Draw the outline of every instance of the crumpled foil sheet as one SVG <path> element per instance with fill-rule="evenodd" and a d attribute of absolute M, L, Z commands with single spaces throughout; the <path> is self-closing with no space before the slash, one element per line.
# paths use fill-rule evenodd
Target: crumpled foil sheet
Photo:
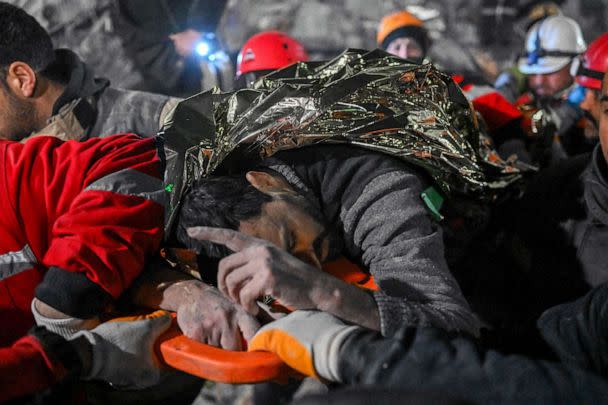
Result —
<path fill-rule="evenodd" d="M 395 156 L 426 171 L 446 195 L 457 194 L 483 201 L 495 201 L 520 182 L 525 167 L 501 159 L 492 147 L 492 142 L 479 125 L 475 113 L 460 89 L 450 77 L 439 71 L 431 64 L 413 64 L 380 50 L 369 51 L 350 49 L 328 62 L 298 63 L 274 72 L 255 83 L 253 88 L 224 93 L 213 91 L 202 93 L 181 102 L 164 132 L 168 146 L 180 142 L 186 158 L 182 191 L 196 178 L 214 173 L 234 172 L 280 151 L 321 143 L 346 143 Z M 184 151 L 184 138 L 193 146 Z M 183 173 L 176 173 L 175 180 Z"/>

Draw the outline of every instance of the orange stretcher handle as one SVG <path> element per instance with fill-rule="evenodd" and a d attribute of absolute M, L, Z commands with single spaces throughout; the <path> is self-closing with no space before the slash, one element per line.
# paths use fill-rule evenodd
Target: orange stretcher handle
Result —
<path fill-rule="evenodd" d="M 323 271 L 324 271 L 349 284 L 355 285 L 361 288 L 377 291 L 378 287 L 375 283 L 373 277 L 369 274 L 362 271 L 360 267 L 343 257 L 323 265 Z"/>
<path fill-rule="evenodd" d="M 229 351 L 198 342 L 184 336 L 179 330 L 174 320 L 174 326 L 159 339 L 160 343 L 158 350 L 159 358 L 168 366 L 202 378 L 217 382 L 237 384 L 244 383 L 255 383 L 269 381 L 285 382 L 289 377 L 296 374 L 275 354 L 268 352 Z M 371 276 L 361 271 L 360 267 L 343 258 L 334 262 L 328 263 L 322 269 L 350 284 L 373 290 L 378 289 Z"/>
<path fill-rule="evenodd" d="M 268 352 L 241 352 L 225 350 L 195 341 L 185 337 L 175 325 L 171 330 L 162 335 L 160 339 L 159 351 L 160 359 L 167 365 L 178 370 L 212 381 L 226 383 L 255 383 L 269 381 L 285 381 L 293 372 L 276 354 Z"/>

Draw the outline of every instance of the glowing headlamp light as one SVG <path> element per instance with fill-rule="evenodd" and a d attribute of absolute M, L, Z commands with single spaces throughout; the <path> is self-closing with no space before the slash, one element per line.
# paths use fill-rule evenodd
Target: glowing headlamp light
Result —
<path fill-rule="evenodd" d="M 227 58 L 226 53 L 222 50 L 218 40 L 214 33 L 206 33 L 202 34 L 200 39 L 195 46 L 195 50 L 196 54 L 199 58 L 213 62 L 214 61 L 219 61 L 223 59 Z"/>

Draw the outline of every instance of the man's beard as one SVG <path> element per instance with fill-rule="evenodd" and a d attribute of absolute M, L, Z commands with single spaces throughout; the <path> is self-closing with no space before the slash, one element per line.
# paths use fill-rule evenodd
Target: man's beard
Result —
<path fill-rule="evenodd" d="M 540 95 L 536 92 L 535 95 L 536 101 L 540 107 L 550 107 L 557 103 L 561 102 L 562 100 L 554 95 Z"/>
<path fill-rule="evenodd" d="M 8 108 L 4 109 L 0 114 L 1 120 L 5 125 L 0 134 L 0 138 L 10 140 L 19 141 L 28 136 L 33 132 L 37 130 L 37 115 L 35 107 L 31 103 L 19 99 L 6 88 L 5 93 L 8 97 Z"/>

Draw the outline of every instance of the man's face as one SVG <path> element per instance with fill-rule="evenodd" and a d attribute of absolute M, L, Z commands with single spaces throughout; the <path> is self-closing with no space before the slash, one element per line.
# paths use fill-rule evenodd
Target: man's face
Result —
<path fill-rule="evenodd" d="M 585 124 L 584 133 L 586 138 L 591 139 L 597 139 L 598 135 L 601 106 L 600 99 L 600 92 L 593 89 L 585 88 L 585 97 L 579 106 L 583 110 L 585 118 Z"/>
<path fill-rule="evenodd" d="M 17 140 L 23 139 L 36 130 L 37 115 L 36 110 L 33 104 L 27 100 L 23 100 L 19 98 L 4 84 L 0 84 L 0 139 Z"/>
<path fill-rule="evenodd" d="M 529 87 L 534 94 L 541 99 L 549 99 L 555 96 L 560 92 L 568 87 L 573 83 L 573 79 L 570 73 L 570 64 L 555 72 L 546 74 L 534 74 L 528 75 L 528 83 Z"/>
<path fill-rule="evenodd" d="M 605 75 L 603 82 L 600 99 L 599 108 L 599 134 L 603 154 L 608 163 L 608 79 L 607 81 L 608 75 Z"/>
<path fill-rule="evenodd" d="M 420 44 L 415 40 L 411 38 L 407 37 L 401 37 L 394 40 L 389 43 L 386 49 L 387 52 L 404 59 L 420 60 L 424 58 L 423 50 Z"/>
<path fill-rule="evenodd" d="M 281 196 L 273 196 L 273 200 L 263 205 L 261 216 L 240 223 L 239 231 L 252 236 L 267 240 L 289 252 L 296 257 L 320 269 L 321 263 L 325 261 L 329 254 L 329 239 L 325 228 L 311 204 L 294 192 Z"/>

